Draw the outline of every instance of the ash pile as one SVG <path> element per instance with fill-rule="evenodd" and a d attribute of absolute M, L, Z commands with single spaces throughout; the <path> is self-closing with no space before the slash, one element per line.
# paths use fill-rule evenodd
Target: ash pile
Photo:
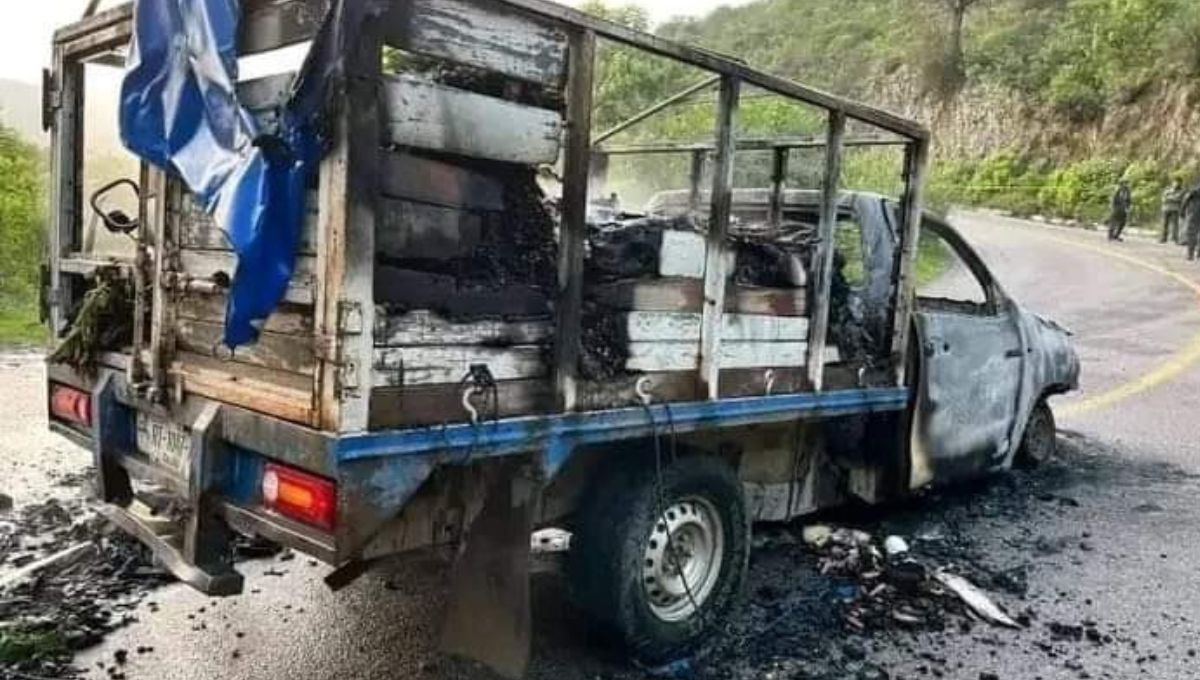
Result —
<path fill-rule="evenodd" d="M 585 274 L 584 372 L 588 378 L 601 379 L 623 374 L 694 370 L 698 363 L 699 326 L 703 304 L 708 222 L 697 214 L 637 216 L 594 210 L 589 224 Z M 805 223 L 786 223 L 778 227 L 732 219 L 726 241 L 727 291 L 724 368 L 757 368 L 801 366 L 806 362 L 802 345 L 807 338 L 807 269 L 816 245 L 815 227 Z"/>
<path fill-rule="evenodd" d="M 962 574 L 974 571 L 969 565 L 937 564 L 916 554 L 904 538 L 893 535 L 881 539 L 861 530 L 814 525 L 803 529 L 802 541 L 816 556 L 819 573 L 844 580 L 836 589 L 842 619 L 849 630 L 860 632 L 900 629 L 942 631 L 955 624 L 965 632 L 978 622 L 1000 627 L 1015 629 L 1029 627 L 1033 613 L 1027 611 L 1011 616 L 993 597 Z"/>
<path fill-rule="evenodd" d="M 466 323 L 483 319 L 549 318 L 557 280 L 556 218 L 551 204 L 540 187 L 535 167 L 474 159 L 429 156 L 430 163 L 459 170 L 487 185 L 474 210 L 450 210 L 411 204 L 390 206 L 383 219 L 399 221 L 405 227 L 379 229 L 375 299 L 390 317 L 413 311 L 428 311 L 454 322 Z"/>
<path fill-rule="evenodd" d="M 0 678 L 45 677 L 75 677 L 79 672 L 70 665 L 73 653 L 98 643 L 106 633 L 135 621 L 135 610 L 151 589 L 173 579 L 168 573 L 153 565 L 151 554 L 135 540 L 118 531 L 79 500 L 51 500 L 13 510 L 0 504 Z"/>

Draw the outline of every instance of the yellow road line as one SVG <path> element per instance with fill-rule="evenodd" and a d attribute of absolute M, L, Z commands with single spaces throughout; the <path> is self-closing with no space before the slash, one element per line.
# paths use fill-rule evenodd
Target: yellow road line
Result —
<path fill-rule="evenodd" d="M 1066 404 L 1056 409 L 1058 415 L 1065 417 L 1083 414 L 1112 406 L 1122 401 L 1174 379 L 1200 360 L 1200 333 L 1196 333 L 1183 348 L 1145 374 L 1099 394 Z M 1077 248 L 1082 248 L 1141 268 L 1171 279 L 1192 291 L 1200 302 L 1200 284 L 1176 272 L 1134 256 L 1094 244 L 1051 235 L 1043 235 L 1048 239 Z"/>

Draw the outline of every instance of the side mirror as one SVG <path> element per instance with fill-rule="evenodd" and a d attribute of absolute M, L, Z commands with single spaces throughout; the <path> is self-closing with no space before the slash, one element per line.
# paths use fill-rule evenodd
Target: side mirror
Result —
<path fill-rule="evenodd" d="M 136 200 L 140 203 L 140 189 L 137 183 L 129 179 L 119 179 L 104 186 L 93 193 L 90 200 L 91 207 L 104 223 L 106 228 L 112 233 L 128 235 L 137 230 L 140 225 L 139 218 L 131 217 L 120 209 L 105 210 L 102 203 L 122 187 L 128 187 L 133 193 Z"/>

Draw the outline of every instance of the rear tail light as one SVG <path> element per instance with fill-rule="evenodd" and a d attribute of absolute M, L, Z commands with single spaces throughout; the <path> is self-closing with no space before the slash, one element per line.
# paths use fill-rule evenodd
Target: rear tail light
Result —
<path fill-rule="evenodd" d="M 265 507 L 286 517 L 329 531 L 335 527 L 337 496 L 336 485 L 329 480 L 273 463 L 267 463 L 262 478 L 262 496 Z"/>
<path fill-rule="evenodd" d="M 91 395 L 81 390 L 64 385 L 52 385 L 50 396 L 50 410 L 53 417 L 81 425 L 88 428 L 92 427 Z"/>

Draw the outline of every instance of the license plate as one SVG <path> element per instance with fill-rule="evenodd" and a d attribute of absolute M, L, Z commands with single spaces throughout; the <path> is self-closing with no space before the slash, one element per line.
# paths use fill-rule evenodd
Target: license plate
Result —
<path fill-rule="evenodd" d="M 154 463 L 186 479 L 189 463 L 189 455 L 191 448 L 191 435 L 188 429 L 178 424 L 143 413 L 137 413 L 137 444 L 139 451 L 145 455 Z"/>

